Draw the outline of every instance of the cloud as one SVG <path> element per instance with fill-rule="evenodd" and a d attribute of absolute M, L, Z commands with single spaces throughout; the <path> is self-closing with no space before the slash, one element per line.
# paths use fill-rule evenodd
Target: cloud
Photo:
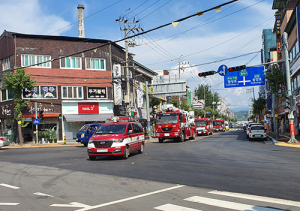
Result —
<path fill-rule="evenodd" d="M 0 8 L 2 8 L 0 15 L 0 27 L 4 32 L 4 30 L 22 33 L 35 34 L 42 34 L 46 35 L 58 30 L 69 25 L 71 23 L 64 20 L 60 17 L 55 15 L 46 13 L 47 9 L 41 6 L 38 0 L 29 0 L 25 1 L 19 0 L 11 0 L 9 1 L 0 1 Z M 58 35 L 70 29 L 67 27 L 54 34 Z"/>

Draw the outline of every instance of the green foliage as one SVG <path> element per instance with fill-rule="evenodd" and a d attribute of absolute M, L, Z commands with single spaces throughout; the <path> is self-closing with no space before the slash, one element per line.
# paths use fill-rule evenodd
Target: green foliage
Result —
<path fill-rule="evenodd" d="M 161 100 L 159 98 L 151 97 L 149 101 L 150 101 L 149 104 L 149 105 L 152 109 L 151 114 L 152 116 L 155 112 L 154 111 L 154 106 L 158 106 L 161 102 Z"/>
<path fill-rule="evenodd" d="M 260 115 L 261 113 L 264 109 L 265 107 L 266 109 L 266 103 L 267 103 L 266 99 L 262 98 L 258 98 L 258 99 L 253 101 L 253 113 L 256 114 Z"/>
<path fill-rule="evenodd" d="M 23 109 L 27 107 L 27 102 L 28 104 L 29 100 L 25 101 L 26 100 L 22 99 L 23 91 L 25 88 L 32 89 L 34 88 L 36 81 L 34 80 L 30 80 L 30 74 L 26 74 L 25 69 L 23 68 L 17 68 L 15 73 L 5 74 L 4 75 L 4 89 L 12 91 L 14 100 L 17 117 L 16 116 L 17 121 L 21 121 L 21 125 L 22 127 L 26 127 L 29 123 L 24 124 L 24 120 L 22 117 L 22 113 Z"/>
<path fill-rule="evenodd" d="M 204 116 L 204 110 L 200 109 L 194 109 L 193 112 L 194 110 L 195 118 L 198 118 L 199 116 L 202 117 Z"/>
<path fill-rule="evenodd" d="M 219 101 L 219 94 L 216 92 L 213 93 L 209 90 L 210 86 L 202 84 L 197 86 L 199 87 L 197 88 L 195 88 L 194 92 L 198 99 L 204 99 L 204 90 L 205 92 L 205 102 L 207 108 L 207 106 L 214 107 L 216 107 Z M 217 103 L 213 106 L 213 102 L 215 102 Z"/>
<path fill-rule="evenodd" d="M 209 114 L 206 113 L 206 117 L 209 118 L 213 117 L 213 112 L 214 110 L 209 106 L 208 105 L 205 109 L 206 112 L 209 112 L 211 113 Z"/>
<path fill-rule="evenodd" d="M 169 101 L 169 104 L 173 104 L 175 107 L 179 108 L 179 102 L 177 98 L 176 100 L 173 96 Z"/>
<path fill-rule="evenodd" d="M 190 107 L 187 103 L 188 102 L 184 99 L 182 99 L 181 103 L 180 108 L 186 111 L 189 111 Z"/>
<path fill-rule="evenodd" d="M 227 122 L 230 118 L 228 116 L 224 115 L 222 115 L 222 119 L 226 120 Z"/>
<path fill-rule="evenodd" d="M 286 74 L 275 65 L 273 65 L 272 68 L 272 72 L 266 72 L 266 73 L 265 77 L 268 82 L 270 86 L 271 92 L 276 94 L 276 96 L 278 96 L 279 86 L 279 84 L 281 84 L 285 85 L 286 83 Z"/>

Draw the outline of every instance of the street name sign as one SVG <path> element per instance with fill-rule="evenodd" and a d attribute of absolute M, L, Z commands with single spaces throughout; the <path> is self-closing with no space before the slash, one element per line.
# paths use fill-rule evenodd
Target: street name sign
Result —
<path fill-rule="evenodd" d="M 38 125 L 40 122 L 40 120 L 38 119 L 34 119 L 33 122 L 33 124 Z"/>
<path fill-rule="evenodd" d="M 252 67 L 239 71 L 232 72 L 228 72 L 224 78 L 224 87 L 226 88 L 245 87 L 250 86 L 254 86 L 265 85 L 264 67 L 265 66 L 262 66 L 258 67 Z"/>

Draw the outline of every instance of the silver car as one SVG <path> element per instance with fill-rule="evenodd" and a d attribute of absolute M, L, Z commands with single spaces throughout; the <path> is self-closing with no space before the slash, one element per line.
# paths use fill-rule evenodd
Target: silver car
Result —
<path fill-rule="evenodd" d="M 11 145 L 10 144 L 10 142 L 8 138 L 6 137 L 0 136 L 0 147 L 3 147 Z"/>

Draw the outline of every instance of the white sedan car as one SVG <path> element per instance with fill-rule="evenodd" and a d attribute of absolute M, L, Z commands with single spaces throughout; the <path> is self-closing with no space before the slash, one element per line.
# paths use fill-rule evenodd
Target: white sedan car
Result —
<path fill-rule="evenodd" d="M 258 123 L 249 123 L 246 129 L 246 134 L 248 139 L 249 137 L 249 131 L 251 127 L 255 125 L 262 126 L 262 124 Z"/>
<path fill-rule="evenodd" d="M 2 136 L 1 138 L 0 136 L 0 147 L 9 146 L 10 143 L 8 138 L 7 140 L 7 138 Z"/>
<path fill-rule="evenodd" d="M 266 130 L 264 126 L 260 125 L 252 125 L 249 130 L 249 141 L 253 139 L 261 139 L 265 141 L 267 140 Z"/>

